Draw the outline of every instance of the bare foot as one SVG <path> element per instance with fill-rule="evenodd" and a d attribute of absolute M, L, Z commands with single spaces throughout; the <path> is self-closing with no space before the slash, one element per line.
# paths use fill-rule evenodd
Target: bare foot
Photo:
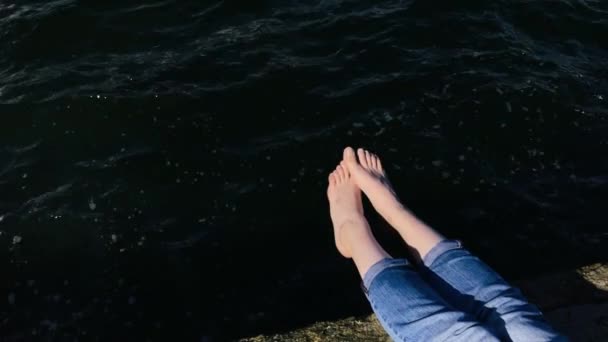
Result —
<path fill-rule="evenodd" d="M 376 210 L 391 226 L 397 230 L 406 243 L 411 248 L 414 257 L 421 261 L 435 245 L 446 238 L 420 220 L 402 205 L 386 176 L 379 158 L 375 155 L 363 149 L 357 149 L 358 161 L 352 148 L 348 147 L 344 151 L 342 167 L 348 169 L 353 180 L 366 195 Z"/>
<path fill-rule="evenodd" d="M 330 205 L 330 215 L 333 223 L 336 246 L 338 250 L 344 257 L 351 258 L 352 256 L 349 240 L 352 230 L 369 229 L 368 224 L 363 214 L 363 209 L 361 197 L 361 191 L 358 186 L 354 183 L 348 169 L 339 165 L 329 176 L 329 184 L 327 192 Z"/>
<path fill-rule="evenodd" d="M 341 166 L 348 169 L 354 181 L 366 195 L 369 199 L 376 211 L 386 219 L 390 223 L 392 218 L 399 212 L 405 210 L 388 179 L 378 156 L 363 149 L 357 149 L 358 161 L 352 148 L 348 147 L 344 150 L 343 159 Z"/>

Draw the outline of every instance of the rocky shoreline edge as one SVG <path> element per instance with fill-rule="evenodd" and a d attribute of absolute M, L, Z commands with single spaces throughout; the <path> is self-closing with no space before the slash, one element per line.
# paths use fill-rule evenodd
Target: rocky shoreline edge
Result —
<path fill-rule="evenodd" d="M 608 263 L 597 263 L 570 270 L 562 271 L 513 282 L 534 303 L 540 307 L 549 321 L 553 324 L 556 329 L 570 337 L 572 341 L 608 341 Z M 285 333 L 273 335 L 262 335 L 239 340 L 245 342 L 289 341 L 298 342 L 335 341 L 391 341 L 373 314 L 366 317 L 352 317 L 330 322 L 318 322 L 310 326 Z"/>

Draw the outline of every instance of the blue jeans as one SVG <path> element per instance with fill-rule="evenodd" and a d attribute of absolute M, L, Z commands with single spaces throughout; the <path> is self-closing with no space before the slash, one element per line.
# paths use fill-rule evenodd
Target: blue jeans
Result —
<path fill-rule="evenodd" d="M 419 270 L 414 269 L 405 259 L 383 259 L 370 268 L 363 279 L 363 289 L 373 309 L 384 328 L 395 341 L 568 341 L 565 337 L 553 330 L 545 320 L 537 307 L 527 302 L 519 290 L 511 286 L 486 264 L 463 248 L 458 240 L 444 240 L 436 245 L 425 257 Z"/>

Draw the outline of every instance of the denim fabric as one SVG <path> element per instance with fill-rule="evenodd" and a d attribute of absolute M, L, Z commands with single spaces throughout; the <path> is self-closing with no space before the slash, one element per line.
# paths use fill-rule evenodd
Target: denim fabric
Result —
<path fill-rule="evenodd" d="M 405 259 L 384 259 L 372 266 L 364 277 L 362 286 L 373 309 L 384 328 L 395 341 L 566 341 L 567 339 L 556 332 L 545 322 L 540 311 L 535 306 L 528 303 L 519 290 L 510 286 L 489 267 L 463 248 L 459 241 L 445 240 L 433 248 L 425 257 L 420 271 L 415 270 Z"/>
<path fill-rule="evenodd" d="M 425 256 L 421 270 L 421 276 L 431 287 L 457 309 L 466 312 L 485 325 L 503 341 L 565 341 L 566 339 L 551 328 L 537 307 L 529 303 L 519 290 L 509 285 L 505 280 L 486 264 L 462 247 L 461 242 L 454 240 L 444 240 L 438 244 Z"/>
<path fill-rule="evenodd" d="M 369 301 L 380 322 L 394 341 L 500 341 L 489 330 L 466 313 L 454 309 L 435 292 L 405 260 L 384 259 L 371 267 L 364 278 L 363 284 Z"/>

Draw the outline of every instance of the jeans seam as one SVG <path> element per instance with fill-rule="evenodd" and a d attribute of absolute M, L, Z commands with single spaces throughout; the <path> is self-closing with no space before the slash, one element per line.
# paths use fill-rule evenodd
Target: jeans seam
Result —
<path fill-rule="evenodd" d="M 388 269 L 395 268 L 393 267 L 405 266 L 403 265 L 388 265 L 385 267 L 375 275 L 374 276 L 369 282 L 369 286 L 370 288 L 376 278 L 383 272 Z M 361 282 L 361 286 L 365 294 L 367 294 L 369 293 L 369 289 L 365 286 L 365 284 L 363 280 Z"/>
<path fill-rule="evenodd" d="M 408 266 L 407 260 L 403 259 L 391 259 L 387 258 L 378 262 L 371 267 L 364 276 L 360 284 L 363 291 L 366 295 L 369 293 L 369 289 L 372 285 L 375 279 L 382 273 L 386 270 L 392 268 L 397 267 Z M 381 269 L 374 274 L 372 278 L 369 279 L 369 286 L 366 286 L 365 281 L 366 283 L 368 273 L 377 265 L 384 263 L 382 262 L 386 263 Z"/>
<path fill-rule="evenodd" d="M 433 258 L 430 261 L 423 258 L 422 262 L 425 267 L 430 268 L 441 256 L 450 251 L 464 248 L 460 240 L 443 240 L 436 245 L 426 254 L 427 258 L 430 253 Z M 435 253 L 436 249 L 441 247 L 443 243 L 450 244 L 450 246 L 436 255 L 432 255 L 431 253 Z"/>

